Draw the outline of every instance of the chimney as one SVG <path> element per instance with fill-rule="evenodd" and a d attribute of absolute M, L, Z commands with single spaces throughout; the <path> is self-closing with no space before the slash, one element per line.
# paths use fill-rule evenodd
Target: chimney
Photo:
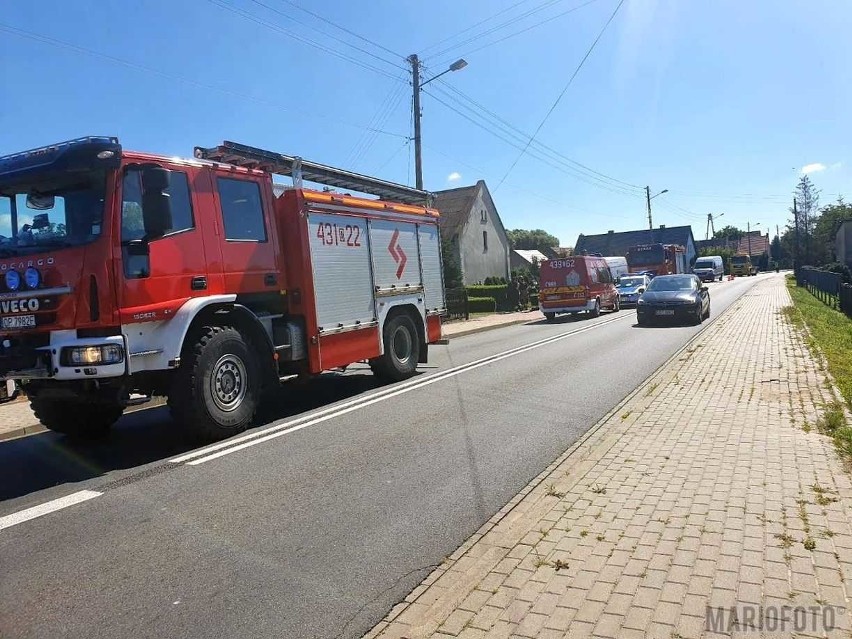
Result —
<path fill-rule="evenodd" d="M 614 230 L 608 230 L 608 232 L 607 233 L 611 235 L 612 234 L 614 234 Z"/>
<path fill-rule="evenodd" d="M 662 224 L 658 227 L 661 229 L 665 229 L 667 227 L 663 224 Z"/>

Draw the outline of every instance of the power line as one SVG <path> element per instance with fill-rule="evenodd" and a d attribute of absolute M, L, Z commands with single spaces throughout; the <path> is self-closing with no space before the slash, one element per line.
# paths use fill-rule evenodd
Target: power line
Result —
<path fill-rule="evenodd" d="M 528 26 L 518 31 L 511 33 L 491 42 L 482 45 L 476 48 L 467 51 L 460 57 L 467 57 L 486 48 L 490 47 L 527 32 L 542 25 L 550 23 L 557 19 L 574 12 L 598 1 L 599 0 L 587 0 L 587 1 L 570 9 L 552 16 Z"/>
<path fill-rule="evenodd" d="M 600 172 L 593 169 L 579 162 L 568 157 L 542 142 L 535 140 L 534 144 L 565 162 L 613 183 L 641 191 L 643 187 L 626 182 Z M 472 98 L 450 84 L 441 80 L 437 80 L 441 85 L 454 93 L 504 126 L 514 131 L 521 136 L 523 142 L 531 137 L 528 133 L 516 127 L 500 116 Z"/>
<path fill-rule="evenodd" d="M 381 128 L 385 125 L 404 97 L 406 93 L 406 88 L 403 84 L 393 88 L 374 116 L 369 125 L 373 128 Z M 351 154 L 351 161 L 347 164 L 355 168 L 361 160 L 374 144 L 378 136 L 373 131 L 365 131 L 359 144 L 356 145 Z"/>
<path fill-rule="evenodd" d="M 511 172 L 526 152 L 531 144 L 555 109 L 592 52 L 608 27 L 626 0 L 619 0 L 618 4 L 584 56 L 571 76 L 560 94 L 538 126 L 524 148 L 502 178 L 495 189 L 495 192 Z"/>
<path fill-rule="evenodd" d="M 368 50 L 350 43 L 343 39 L 335 36 L 327 32 L 317 29 L 309 24 L 294 17 L 259 0 L 250 0 L 251 2 L 287 19 L 317 32 L 324 36 L 363 53 L 375 59 L 398 68 L 403 69 L 402 65 L 375 54 Z M 360 38 L 357 34 L 352 34 L 355 35 Z M 299 8 L 298 5 L 293 5 Z"/>
<path fill-rule="evenodd" d="M 558 164 L 535 148 L 529 151 L 530 156 L 556 170 L 569 175 L 589 184 L 616 194 L 638 197 L 640 193 L 629 191 L 625 188 L 600 182 L 595 182 L 588 176 L 575 172 L 563 165 Z M 502 130 L 497 132 L 491 123 L 485 124 L 476 120 L 471 116 L 459 110 L 433 93 L 427 92 L 433 99 L 503 142 L 519 150 L 523 148 L 524 140 L 513 134 Z"/>
<path fill-rule="evenodd" d="M 319 119 L 330 121 L 357 129 L 372 131 L 383 135 L 405 139 L 409 136 L 367 127 L 333 117 L 314 110 L 305 111 L 248 94 L 201 82 L 196 80 L 143 65 L 48 36 L 21 29 L 4 23 L 0 23 L 0 30 L 24 38 L 95 57 L 132 69 L 149 73 L 170 80 L 237 98 Z"/>
<path fill-rule="evenodd" d="M 424 53 L 444 43 L 452 40 L 459 36 L 472 30 L 479 26 L 500 16 L 529 1 L 530 0 L 520 0 L 520 1 L 502 10 L 497 12 L 482 20 L 464 29 L 433 44 L 420 51 Z"/>
<path fill-rule="evenodd" d="M 226 3 L 224 0 L 208 0 L 208 2 L 276 32 L 320 50 L 328 54 L 384 76 L 396 80 L 397 78 L 392 73 L 346 54 L 328 47 L 294 32 L 273 23 L 267 21 L 249 12 L 242 9 Z"/>
<path fill-rule="evenodd" d="M 388 53 L 403 60 L 405 56 L 399 54 L 378 43 L 350 30 L 347 28 L 339 25 L 323 16 L 303 7 L 291 0 L 282 0 L 293 7 L 314 17 L 344 32 Z"/>
<path fill-rule="evenodd" d="M 433 58 L 437 58 L 453 50 L 473 42 L 502 29 L 508 26 L 515 25 L 518 21 L 542 11 L 554 5 L 564 1 L 565 0 L 547 0 L 546 2 L 506 21 L 496 26 L 492 27 L 461 42 L 450 46 L 431 55 Z"/>
<path fill-rule="evenodd" d="M 532 150 L 531 156 L 585 183 L 610 191 L 633 195 L 638 197 L 641 193 L 637 190 L 631 190 L 619 184 L 607 181 L 591 174 L 587 174 L 568 163 L 561 155 L 548 147 L 544 150 L 535 146 Z M 443 105 L 458 113 L 484 130 L 518 150 L 522 149 L 529 136 L 509 125 L 505 125 L 498 121 L 489 120 L 469 106 L 443 92 L 444 96 L 471 113 L 473 117 L 467 115 L 460 112 L 445 102 L 439 100 Z M 485 124 L 475 121 L 473 116 L 482 120 Z M 428 94 L 437 99 L 433 94 Z"/>

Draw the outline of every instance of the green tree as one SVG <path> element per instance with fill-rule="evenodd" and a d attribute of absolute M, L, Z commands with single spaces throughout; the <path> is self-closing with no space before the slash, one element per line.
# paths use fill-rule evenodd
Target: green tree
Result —
<path fill-rule="evenodd" d="M 852 219 L 852 205 L 845 203 L 841 195 L 835 203 L 824 206 L 813 223 L 812 264 L 821 265 L 838 261 L 835 248 L 835 240 L 837 231 L 842 221 Z"/>
<path fill-rule="evenodd" d="M 441 242 L 444 277 L 444 285 L 446 289 L 462 287 L 462 273 L 457 252 L 451 241 L 446 238 L 442 238 Z"/>
<path fill-rule="evenodd" d="M 507 234 L 512 249 L 533 250 L 538 250 L 544 253 L 548 250 L 560 245 L 558 238 L 541 229 L 529 230 L 519 229 L 507 230 Z"/>
<path fill-rule="evenodd" d="M 796 188 L 795 197 L 799 220 L 800 245 L 801 257 L 800 263 L 809 264 L 814 262 L 813 248 L 813 234 L 819 209 L 819 191 L 811 181 L 808 175 L 802 175 Z M 795 220 L 791 220 L 791 224 L 795 229 Z"/>
<path fill-rule="evenodd" d="M 729 241 L 733 241 L 738 240 L 745 236 L 745 231 L 731 225 L 728 225 L 714 232 L 713 239 Z"/>

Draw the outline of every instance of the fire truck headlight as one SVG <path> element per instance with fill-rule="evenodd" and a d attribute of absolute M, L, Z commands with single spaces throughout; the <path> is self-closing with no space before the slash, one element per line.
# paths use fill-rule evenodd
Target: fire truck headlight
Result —
<path fill-rule="evenodd" d="M 17 271 L 13 270 L 6 271 L 5 280 L 6 286 L 9 290 L 14 291 L 18 290 L 21 283 L 21 279 L 20 275 Z"/>
<path fill-rule="evenodd" d="M 64 365 L 69 365 L 74 366 L 81 365 L 105 365 L 121 363 L 124 358 L 124 352 L 122 346 L 115 344 L 106 344 L 108 345 L 94 346 L 72 347 L 63 349 L 62 356 L 62 361 Z"/>
<path fill-rule="evenodd" d="M 35 267 L 30 267 L 26 269 L 24 276 L 24 280 L 28 288 L 32 289 L 36 289 L 41 283 L 41 274 Z"/>

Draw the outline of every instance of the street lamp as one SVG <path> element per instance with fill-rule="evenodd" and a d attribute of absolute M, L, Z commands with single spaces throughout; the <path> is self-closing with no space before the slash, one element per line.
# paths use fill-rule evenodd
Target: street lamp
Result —
<path fill-rule="evenodd" d="M 420 91 L 423 86 L 428 83 L 447 73 L 457 71 L 463 69 L 468 64 L 464 59 L 460 59 L 454 62 L 444 71 L 421 83 L 420 80 L 420 64 L 417 54 L 412 54 L 407 59 L 412 68 L 413 102 L 414 122 L 415 164 L 416 188 L 423 189 L 422 166 L 421 131 Z"/>
<path fill-rule="evenodd" d="M 665 189 L 653 196 L 650 195 L 650 187 L 646 185 L 645 189 L 646 193 L 646 198 L 647 210 L 649 225 L 649 229 L 653 230 L 652 218 L 651 211 L 651 205 L 650 203 L 652 199 L 658 196 L 668 192 L 668 189 Z"/>

